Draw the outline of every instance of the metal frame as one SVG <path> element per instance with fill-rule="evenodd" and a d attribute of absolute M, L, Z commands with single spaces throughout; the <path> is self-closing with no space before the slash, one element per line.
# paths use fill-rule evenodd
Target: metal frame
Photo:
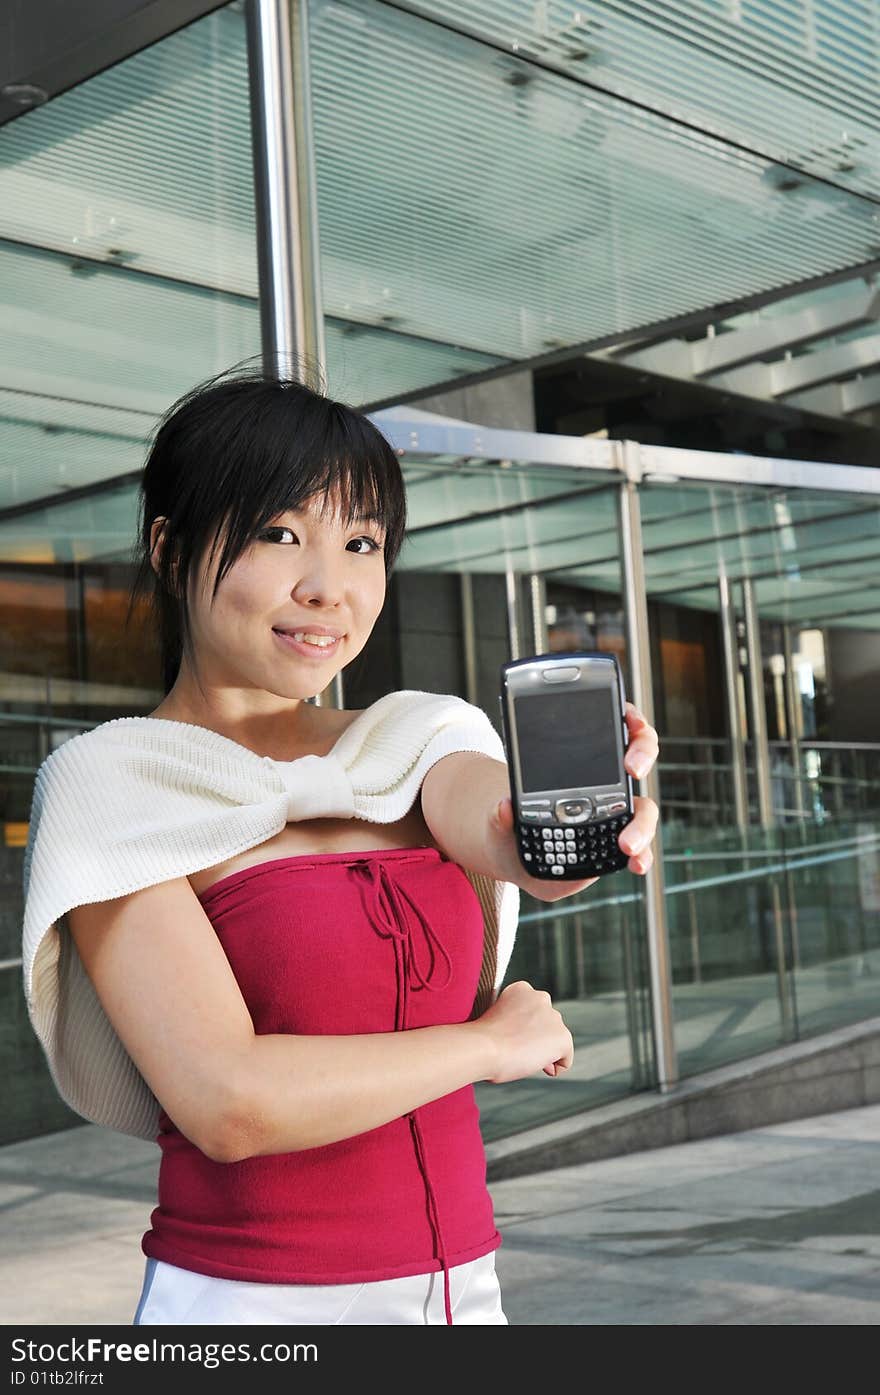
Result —
<path fill-rule="evenodd" d="M 416 462 L 422 457 L 446 457 L 457 461 L 490 463 L 505 460 L 541 466 L 558 466 L 620 474 L 618 450 L 623 444 L 638 446 L 641 479 L 677 477 L 685 481 L 812 489 L 827 493 L 880 494 L 880 471 L 870 467 L 721 453 L 502 429 L 456 422 L 438 423 L 436 418 L 402 408 L 383 409 L 369 414 L 401 457 Z"/>

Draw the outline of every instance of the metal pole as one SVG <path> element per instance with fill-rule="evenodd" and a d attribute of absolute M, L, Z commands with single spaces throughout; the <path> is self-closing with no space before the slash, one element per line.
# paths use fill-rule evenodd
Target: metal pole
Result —
<path fill-rule="evenodd" d="M 724 559 L 719 556 L 718 565 L 719 605 L 722 633 L 722 644 L 727 721 L 729 736 L 735 822 L 740 831 L 745 830 L 748 824 L 748 808 L 745 760 L 741 726 L 737 680 L 739 668 L 735 618 Z"/>
<path fill-rule="evenodd" d="M 744 578 L 741 584 L 748 667 L 747 693 L 755 758 L 759 823 L 764 827 L 770 827 L 774 822 L 770 768 L 759 622 L 754 587 L 750 578 Z"/>
<path fill-rule="evenodd" d="M 754 585 L 750 578 L 743 578 L 741 584 L 748 666 L 747 690 L 756 772 L 759 821 L 766 836 L 766 842 L 770 842 L 775 825 L 772 795 L 760 635 L 760 626 Z M 794 1005 L 785 942 L 784 925 L 778 879 L 772 873 L 769 880 L 779 1003 L 784 1037 L 789 1039 L 794 1033 Z"/>
<path fill-rule="evenodd" d="M 512 569 L 508 567 L 505 578 L 509 650 L 511 660 L 516 660 L 522 657 L 521 643 L 520 639 L 521 633 L 519 586 L 519 575 Z"/>
<path fill-rule="evenodd" d="M 536 655 L 548 652 L 549 637 L 546 621 L 546 585 L 545 578 L 539 573 L 530 573 L 529 583 L 533 651 Z"/>
<path fill-rule="evenodd" d="M 790 624 L 783 624 L 782 629 L 784 668 L 783 678 L 785 697 L 786 720 L 793 775 L 793 787 L 794 805 L 798 818 L 803 820 L 805 816 L 802 783 L 802 755 L 800 745 L 800 698 L 793 663 L 792 631 Z"/>
<path fill-rule="evenodd" d="M 627 914 L 627 906 L 619 907 L 619 922 L 621 929 L 625 1012 L 629 1045 L 631 1056 L 631 1082 L 633 1089 L 643 1088 L 650 1083 L 644 1048 L 644 1031 L 639 1012 L 640 992 L 634 959 L 630 918 Z"/>
<path fill-rule="evenodd" d="M 319 254 L 315 167 L 312 123 L 307 0 L 245 0 L 246 19 L 263 367 L 268 375 L 293 378 L 323 392 L 326 362 Z M 323 692 L 309 699 L 314 705 L 341 708 L 344 704 L 343 680 L 340 672 Z"/>
<path fill-rule="evenodd" d="M 305 0 L 246 0 L 246 9 L 262 344 L 265 372 L 273 374 L 311 375 L 315 386 L 325 370 L 324 325 L 320 282 L 310 89 L 308 11 Z"/>
<path fill-rule="evenodd" d="M 473 595 L 473 579 L 470 573 L 460 573 L 460 590 L 465 679 L 466 700 L 474 705 L 478 705 L 477 651 L 474 602 Z"/>
<path fill-rule="evenodd" d="M 701 946 L 699 924 L 695 895 L 689 891 L 687 895 L 691 942 L 691 950 L 693 973 L 693 982 L 702 983 L 701 958 Z M 693 882 L 693 873 L 690 858 L 684 863 L 685 877 L 688 883 Z"/>
<path fill-rule="evenodd" d="M 541 573 L 530 573 L 528 577 L 529 591 L 529 614 L 531 633 L 532 653 L 542 654 L 547 652 L 549 642 L 546 621 L 546 583 Z M 552 921 L 556 962 L 560 967 L 557 990 L 563 996 L 569 996 L 568 984 L 569 978 L 567 971 L 568 961 L 567 953 L 571 931 L 567 922 L 557 918 Z M 574 926 L 575 944 L 581 951 L 580 963 L 582 968 L 582 947 L 579 924 Z M 518 585 L 519 578 L 514 574 L 517 585 L 515 595 L 518 601 L 523 593 Z M 582 997 L 582 979 L 578 979 L 577 996 Z M 521 634 L 524 626 L 519 626 L 517 631 Z"/>
<path fill-rule="evenodd" d="M 793 776 L 793 799 L 796 816 L 795 834 L 796 840 L 800 835 L 800 827 L 806 818 L 803 796 L 799 721 L 800 713 L 800 701 L 793 663 L 792 633 L 790 624 L 782 624 L 783 656 L 784 660 L 783 683 L 785 702 L 786 726 Z M 792 951 L 792 968 L 797 971 L 800 967 L 799 929 L 795 883 L 786 858 L 785 878 Z"/>
<path fill-rule="evenodd" d="M 619 532 L 630 688 L 630 699 L 653 726 L 654 720 L 653 693 L 646 590 L 642 544 L 639 489 L 642 471 L 639 446 L 632 442 L 616 443 L 619 467 L 624 476 L 619 489 Z M 675 1040 L 670 957 L 666 913 L 662 849 L 659 836 L 652 864 L 644 878 L 653 1037 L 659 1089 L 664 1093 L 679 1080 Z M 642 792 L 660 806 L 659 776 L 655 765 L 641 784 Z"/>

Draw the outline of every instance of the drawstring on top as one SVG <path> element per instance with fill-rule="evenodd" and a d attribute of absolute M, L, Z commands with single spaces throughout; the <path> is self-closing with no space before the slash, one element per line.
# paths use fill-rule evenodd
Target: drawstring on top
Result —
<path fill-rule="evenodd" d="M 404 889 L 393 881 L 386 867 L 380 860 L 356 864 L 366 875 L 370 893 L 367 908 L 374 928 L 382 937 L 390 937 L 394 942 L 398 987 L 395 1030 L 405 1030 L 408 1025 L 409 991 L 444 989 L 449 986 L 452 976 L 452 963 L 446 950 L 421 911 Z M 426 974 L 420 967 L 414 952 L 411 919 L 407 914 L 404 901 L 420 924 L 429 959 Z M 434 981 L 438 950 L 445 961 L 447 970 L 445 979 L 439 983 Z"/>
<path fill-rule="evenodd" d="M 412 1111 L 408 1116 L 419 1167 L 426 1184 L 429 1202 L 429 1215 L 435 1234 L 438 1252 L 444 1277 L 444 1299 L 447 1325 L 453 1325 L 450 1296 L 449 1274 L 446 1259 L 446 1248 L 443 1239 L 436 1199 L 428 1174 L 424 1154 L 424 1142 L 416 1112 Z"/>
<path fill-rule="evenodd" d="M 368 891 L 367 908 L 371 923 L 378 934 L 393 940 L 397 986 L 395 1013 L 395 1030 L 407 1030 L 410 991 L 443 989 L 451 983 L 452 962 L 445 948 L 418 907 L 403 887 L 396 884 L 380 859 L 356 864 L 364 874 Z M 428 1201 L 428 1214 L 435 1240 L 435 1246 L 444 1276 L 444 1299 L 447 1325 L 453 1325 L 448 1266 L 436 1198 L 426 1165 L 424 1141 L 416 1109 L 407 1113 L 417 1162 L 424 1182 Z M 423 970 L 416 957 L 413 940 L 414 920 L 420 926 L 429 961 Z M 442 982 L 435 981 L 439 954 L 446 963 L 446 975 Z"/>

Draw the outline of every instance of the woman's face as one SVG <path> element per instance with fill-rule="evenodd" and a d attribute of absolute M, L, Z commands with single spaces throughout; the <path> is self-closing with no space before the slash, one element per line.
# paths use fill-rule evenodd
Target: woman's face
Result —
<path fill-rule="evenodd" d="M 337 673 L 363 650 L 385 600 L 384 532 L 379 523 L 361 517 L 346 525 L 336 496 L 317 495 L 296 509 L 277 514 L 252 540 L 222 581 L 212 607 L 209 599 L 219 561 L 220 543 L 208 573 L 206 548 L 190 601 L 192 640 L 200 683 L 212 689 L 264 690 L 280 698 L 303 699 L 323 691 Z"/>

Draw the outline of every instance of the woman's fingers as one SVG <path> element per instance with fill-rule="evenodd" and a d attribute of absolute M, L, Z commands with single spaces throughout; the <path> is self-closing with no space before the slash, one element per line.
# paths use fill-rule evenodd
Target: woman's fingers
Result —
<path fill-rule="evenodd" d="M 629 854 L 637 854 L 643 851 L 654 838 L 659 818 L 659 808 L 655 801 L 645 796 L 633 796 L 634 816 L 621 833 L 618 842 L 622 850 Z"/>
<path fill-rule="evenodd" d="M 628 864 L 628 869 L 637 874 L 643 874 L 648 871 L 654 860 L 654 855 L 650 848 L 635 856 L 630 858 Z"/>
<path fill-rule="evenodd" d="M 544 1067 L 542 1071 L 552 1077 L 558 1076 L 569 1069 L 573 1061 L 573 1055 L 570 1054 L 559 1059 L 550 1065 Z"/>
<path fill-rule="evenodd" d="M 653 853 L 649 845 L 655 836 L 659 815 L 659 809 L 656 802 L 644 796 L 634 796 L 635 816 L 621 833 L 617 843 L 622 851 L 629 855 L 628 869 L 639 874 L 646 872 L 653 862 Z"/>
<path fill-rule="evenodd" d="M 625 754 L 624 763 L 627 770 L 635 779 L 643 779 L 656 762 L 659 752 L 659 738 L 656 729 L 648 723 L 646 717 L 628 700 L 626 706 L 626 720 L 629 733 L 629 743 Z"/>

